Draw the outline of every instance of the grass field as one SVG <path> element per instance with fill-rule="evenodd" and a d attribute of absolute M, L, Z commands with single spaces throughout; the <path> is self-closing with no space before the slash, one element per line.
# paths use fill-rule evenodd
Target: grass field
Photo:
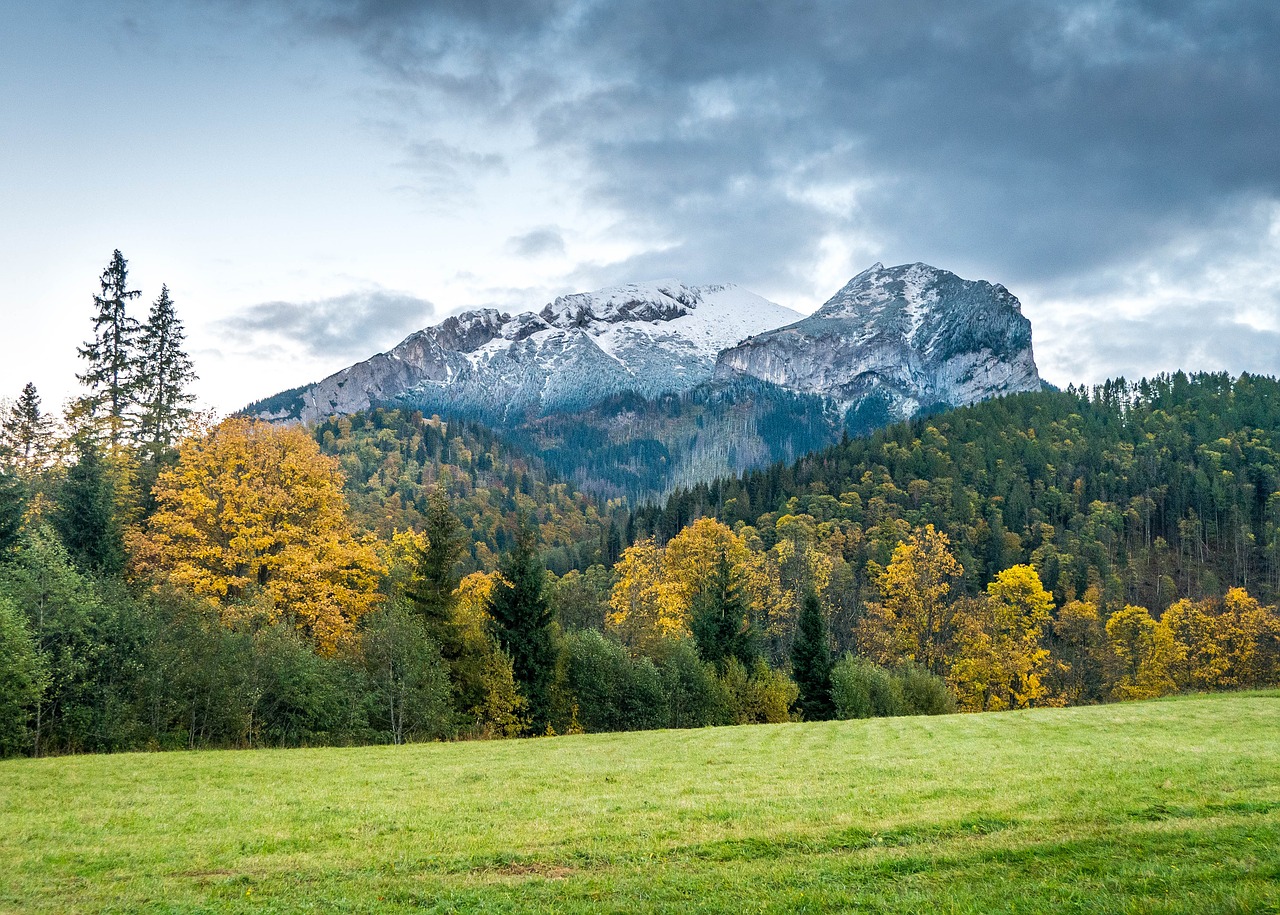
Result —
<path fill-rule="evenodd" d="M 1280 912 L 1280 691 L 1063 710 L 380 748 L 142 754 L 0 762 L 0 910 L 23 912 L 305 912 L 558 911 L 1215 912 Z"/>

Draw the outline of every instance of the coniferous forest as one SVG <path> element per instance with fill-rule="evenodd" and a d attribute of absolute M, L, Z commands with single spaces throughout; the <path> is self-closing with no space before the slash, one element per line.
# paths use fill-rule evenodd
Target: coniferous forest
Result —
<path fill-rule="evenodd" d="M 117 250 L 104 270 L 87 319 L 79 396 L 57 414 L 27 384 L 0 418 L 0 754 L 367 743 L 973 711 L 1118 701 L 1189 691 L 1245 688 L 1280 683 L 1280 387 L 1271 377 L 1180 374 L 1009 397 L 888 427 L 788 463 L 679 491 L 657 504 L 597 499 L 557 477 L 547 458 L 478 424 L 384 407 L 303 427 L 199 415 L 189 388 L 196 377 L 175 300 L 166 286 L 146 305 Z"/>

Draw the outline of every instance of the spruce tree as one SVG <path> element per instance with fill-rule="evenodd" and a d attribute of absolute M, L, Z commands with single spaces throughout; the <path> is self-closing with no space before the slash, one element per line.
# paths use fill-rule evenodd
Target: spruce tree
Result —
<path fill-rule="evenodd" d="M 463 526 L 451 509 L 448 498 L 441 487 L 437 486 L 428 494 L 424 533 L 429 544 L 419 554 L 412 582 L 406 594 L 426 627 L 428 635 L 436 641 L 447 660 L 455 660 L 459 649 L 458 638 L 453 625 L 452 615 L 455 602 L 454 592 L 459 582 L 457 567 L 466 550 L 466 539 Z"/>
<path fill-rule="evenodd" d="M 100 278 L 101 294 L 94 296 L 93 338 L 77 351 L 88 363 L 87 371 L 76 376 L 88 392 L 73 405 L 72 416 L 95 432 L 100 424 L 106 427 L 106 436 L 113 448 L 120 444 L 126 433 L 135 396 L 136 348 L 140 329 L 137 320 L 127 314 L 127 302 L 141 295 L 140 291 L 128 289 L 127 262 L 118 248 Z"/>
<path fill-rule="evenodd" d="M 699 653 L 703 660 L 722 668 L 729 658 L 736 658 L 749 669 L 759 655 L 758 640 L 751 624 L 749 608 L 734 580 L 732 567 L 724 551 L 720 550 L 714 567 L 694 597 L 691 609 L 691 630 Z"/>
<path fill-rule="evenodd" d="M 151 307 L 148 318 L 139 335 L 136 369 L 136 398 L 138 405 L 137 439 L 154 464 L 171 450 L 193 412 L 191 405 L 196 398 L 186 389 L 197 378 L 190 357 L 184 350 L 185 330 L 177 316 L 167 285 L 163 285 L 159 296 Z"/>
<path fill-rule="evenodd" d="M 793 678 L 801 691 L 797 704 L 807 720 L 827 720 L 834 716 L 835 711 L 831 693 L 831 674 L 833 663 L 828 633 L 818 597 L 809 589 L 803 600 L 791 654 Z"/>
<path fill-rule="evenodd" d="M 14 473 L 7 468 L 0 466 L 0 563 L 4 562 L 18 541 L 22 525 L 25 508 L 25 494 L 23 484 Z"/>
<path fill-rule="evenodd" d="M 41 411 L 40 398 L 33 383 L 27 382 L 18 400 L 12 407 L 0 427 L 0 449 L 8 461 L 22 473 L 29 473 L 43 465 L 53 434 L 51 419 Z"/>
<path fill-rule="evenodd" d="M 516 682 L 527 701 L 531 733 L 543 734 L 549 725 L 551 700 L 550 695 L 556 661 L 551 629 L 553 614 L 544 594 L 545 571 L 535 547 L 534 532 L 522 525 L 513 548 L 499 568 L 504 580 L 495 585 L 487 608 L 493 623 L 493 632 L 501 647 L 511 658 Z"/>
<path fill-rule="evenodd" d="M 69 470 L 62 486 L 54 525 L 65 548 L 77 565 L 83 569 L 106 574 L 115 574 L 123 569 L 124 555 L 122 530 L 115 511 L 114 488 L 97 445 L 89 438 L 82 436 L 76 441 L 77 461 Z"/>

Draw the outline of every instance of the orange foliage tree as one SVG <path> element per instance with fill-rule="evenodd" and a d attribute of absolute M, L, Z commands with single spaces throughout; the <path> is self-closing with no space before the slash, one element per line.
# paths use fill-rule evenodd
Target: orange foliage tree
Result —
<path fill-rule="evenodd" d="M 355 621 L 380 600 L 376 587 L 386 570 L 371 541 L 355 539 L 348 521 L 341 475 L 334 460 L 323 455 L 314 441 L 298 426 L 280 426 L 243 419 L 229 419 L 180 447 L 176 465 L 160 474 L 153 491 L 157 507 L 144 533 L 133 538 L 136 569 L 190 590 L 215 602 L 228 623 L 246 616 L 264 616 L 269 623 L 284 618 L 314 640 L 319 651 L 331 652 L 354 631 Z"/>

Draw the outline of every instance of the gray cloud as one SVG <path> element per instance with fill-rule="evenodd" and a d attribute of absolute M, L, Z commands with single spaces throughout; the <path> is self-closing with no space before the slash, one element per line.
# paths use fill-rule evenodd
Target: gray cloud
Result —
<path fill-rule="evenodd" d="M 582 264 L 574 279 L 608 282 L 658 275 L 731 280 L 814 295 L 813 267 L 829 238 L 845 239 L 850 274 L 872 260 L 923 260 L 1057 300 L 1088 286 L 1092 303 L 1124 294 L 1126 267 L 1140 262 L 1175 283 L 1180 272 L 1203 278 L 1204 265 L 1153 261 L 1190 244 L 1209 262 L 1231 255 L 1241 241 L 1236 227 L 1280 195 L 1280 5 L 1260 0 L 1041 0 L 1029 3 L 874 0 L 856 5 L 830 0 L 799 4 L 627 0 L 599 3 L 439 0 L 276 0 L 297 30 L 352 44 L 413 100 L 403 117 L 464 116 L 479 124 L 530 127 L 539 147 L 581 165 L 573 183 L 588 202 L 618 214 L 617 230 L 648 243 L 647 250 L 616 264 Z M 1209 322 L 1204 333 L 1234 346 L 1235 325 Z M 453 180 L 448 166 L 431 160 L 414 171 Z"/>
<path fill-rule="evenodd" d="M 293 347 L 310 356 L 328 359 L 364 359 L 372 352 L 390 347 L 409 333 L 427 325 L 434 309 L 430 302 L 408 295 L 379 290 L 348 293 L 323 300 L 304 302 L 272 301 L 254 305 L 218 322 L 220 331 L 232 345 L 252 347 L 255 353 L 278 355 Z"/>
<path fill-rule="evenodd" d="M 554 226 L 545 226 L 508 239 L 507 246 L 510 251 L 520 257 L 531 258 L 550 255 L 565 255 L 566 248 L 563 236 L 559 228 Z"/>

